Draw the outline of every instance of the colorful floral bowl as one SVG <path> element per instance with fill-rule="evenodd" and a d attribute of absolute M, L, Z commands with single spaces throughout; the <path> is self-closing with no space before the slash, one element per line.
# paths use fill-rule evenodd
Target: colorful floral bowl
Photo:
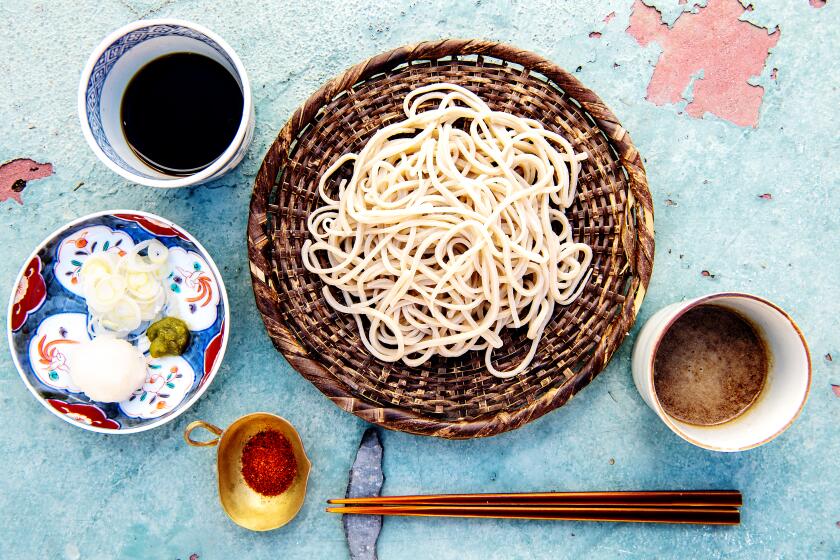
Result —
<path fill-rule="evenodd" d="M 205 392 L 220 366 L 228 340 L 229 308 L 226 291 L 219 271 L 206 251 L 193 237 L 178 226 L 160 217 L 140 211 L 114 210 L 91 214 L 66 224 L 43 241 L 26 261 L 15 283 L 8 311 L 8 336 L 12 355 L 23 381 L 40 402 L 55 415 L 76 426 L 96 432 L 124 434 L 144 431 L 171 421 L 186 410 Z M 89 338 L 87 308 L 78 278 L 81 266 L 91 254 L 108 251 L 120 252 L 150 238 L 155 238 L 169 248 L 168 307 L 174 306 L 191 330 L 191 341 L 184 355 L 153 358 L 148 355 L 148 340 L 143 336 L 135 342 L 147 355 L 148 369 L 146 383 L 127 400 L 117 403 L 94 403 L 73 384 L 70 374 L 72 365 L 65 348 Z"/>

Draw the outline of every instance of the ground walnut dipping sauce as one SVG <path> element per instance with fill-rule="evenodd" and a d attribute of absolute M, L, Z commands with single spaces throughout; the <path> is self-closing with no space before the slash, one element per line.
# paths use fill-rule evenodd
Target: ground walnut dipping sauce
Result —
<path fill-rule="evenodd" d="M 293 450 L 289 441 L 284 435 L 277 431 L 269 429 L 261 431 L 250 437 L 243 448 L 242 457 L 242 476 L 250 488 L 265 496 L 276 496 L 288 490 L 297 474 L 297 465 Z"/>
<path fill-rule="evenodd" d="M 732 420 L 744 412 L 758 397 L 765 383 L 769 368 L 768 352 L 765 344 L 754 327 L 745 319 L 733 311 L 716 305 L 700 305 L 681 315 L 663 336 L 656 353 L 654 367 L 654 384 L 657 398 L 665 411 L 673 417 L 684 422 L 700 425 L 714 425 Z"/>

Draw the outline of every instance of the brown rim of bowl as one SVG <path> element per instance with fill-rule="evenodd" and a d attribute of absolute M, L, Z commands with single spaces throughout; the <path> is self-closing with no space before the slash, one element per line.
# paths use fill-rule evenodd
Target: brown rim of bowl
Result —
<path fill-rule="evenodd" d="M 721 452 L 738 452 L 753 449 L 771 441 L 787 430 L 800 416 L 809 397 L 812 379 L 812 363 L 808 344 L 800 328 L 790 315 L 773 302 L 759 296 L 741 292 L 721 292 L 699 297 L 693 300 L 666 323 L 655 342 L 649 360 L 651 391 L 653 395 L 655 404 L 655 410 L 662 421 L 678 436 L 692 444 L 705 449 Z M 807 362 L 807 380 L 806 389 L 801 402 L 796 412 L 786 424 L 772 435 L 756 443 L 736 448 L 725 448 L 713 446 L 697 441 L 687 435 L 671 420 L 671 416 L 666 412 L 659 401 L 654 382 L 654 374 L 655 358 L 661 342 L 665 335 L 679 318 L 693 308 L 719 299 L 736 298 L 751 299 L 768 306 L 780 313 L 790 324 L 799 337 L 802 344 Z"/>

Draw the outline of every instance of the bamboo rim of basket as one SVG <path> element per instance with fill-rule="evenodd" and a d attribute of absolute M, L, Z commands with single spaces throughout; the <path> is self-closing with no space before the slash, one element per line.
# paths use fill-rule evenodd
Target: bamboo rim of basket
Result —
<path fill-rule="evenodd" d="M 605 103 L 573 75 L 540 55 L 499 42 L 465 39 L 444 39 L 403 46 L 374 56 L 350 68 L 326 83 L 306 100 L 290 117 L 268 150 L 256 178 L 250 204 L 247 231 L 249 262 L 256 302 L 272 342 L 296 370 L 339 407 L 369 422 L 394 430 L 453 439 L 461 439 L 490 436 L 515 429 L 561 406 L 602 371 L 633 325 L 645 295 L 652 271 L 654 250 L 653 205 L 642 160 L 628 133 Z M 357 396 L 310 353 L 282 320 L 275 305 L 277 294 L 271 284 L 271 265 L 266 256 L 271 240 L 267 232 L 268 197 L 275 185 L 279 171 L 287 164 L 299 134 L 326 104 L 355 85 L 407 63 L 474 56 L 495 58 L 508 64 L 519 65 L 531 75 L 554 83 L 588 113 L 609 141 L 626 173 L 628 187 L 626 209 L 619 236 L 634 282 L 622 305 L 621 312 L 608 327 L 592 353 L 588 371 L 579 373 L 559 389 L 547 392 L 526 406 L 510 411 L 501 411 L 482 418 L 454 421 L 426 416 L 410 409 L 385 406 Z"/>

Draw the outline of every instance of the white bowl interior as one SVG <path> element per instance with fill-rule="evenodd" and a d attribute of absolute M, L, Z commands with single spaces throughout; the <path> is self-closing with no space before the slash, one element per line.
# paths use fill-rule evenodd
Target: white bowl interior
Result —
<path fill-rule="evenodd" d="M 121 105 L 123 93 L 132 77 L 145 65 L 156 58 L 168 54 L 179 52 L 189 52 L 204 55 L 223 65 L 237 81 L 241 90 L 243 85 L 240 77 L 232 64 L 215 49 L 206 43 L 190 37 L 171 35 L 152 38 L 136 45 L 122 55 L 110 71 L 103 86 L 100 103 L 100 113 L 103 130 L 114 151 L 131 167 L 133 172 L 155 179 L 164 180 L 178 180 L 183 178 L 162 173 L 154 169 L 138 158 L 128 145 L 122 130 L 121 117 Z M 243 118 L 248 108 L 243 107 Z"/>
<path fill-rule="evenodd" d="M 735 296 L 728 296 L 703 303 L 719 305 L 734 310 L 750 320 L 766 343 L 770 359 L 768 376 L 764 388 L 756 401 L 744 414 L 733 420 L 717 426 L 701 426 L 685 423 L 668 415 L 668 419 L 685 437 L 707 447 L 725 450 L 738 450 L 752 447 L 770 440 L 785 430 L 800 412 L 808 393 L 810 382 L 809 356 L 804 342 L 798 330 L 787 316 L 777 309 L 757 299 Z"/>

